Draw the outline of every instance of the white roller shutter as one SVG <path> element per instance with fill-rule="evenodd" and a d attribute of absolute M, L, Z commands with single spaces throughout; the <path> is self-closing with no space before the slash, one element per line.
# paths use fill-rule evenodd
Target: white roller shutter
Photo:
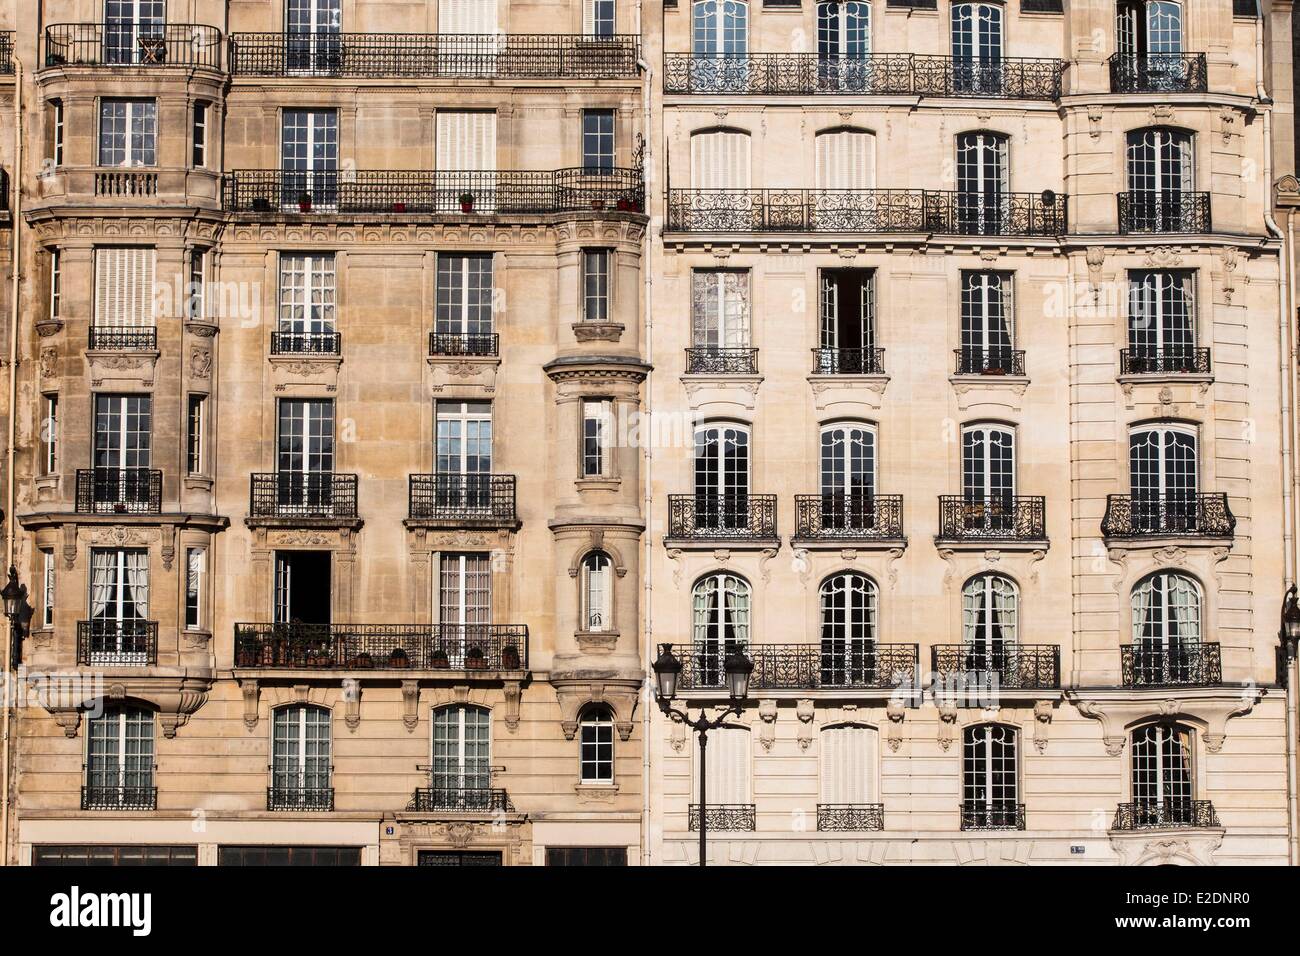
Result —
<path fill-rule="evenodd" d="M 95 306 L 94 323 L 99 326 L 132 327 L 152 327 L 155 323 L 153 304 L 155 269 L 155 250 L 151 247 L 110 247 L 95 249 Z"/>
<path fill-rule="evenodd" d="M 746 133 L 727 131 L 718 131 L 698 134 L 692 137 L 692 171 L 694 189 L 748 189 L 750 181 L 750 148 L 749 137 Z"/>
<path fill-rule="evenodd" d="M 871 133 L 851 131 L 838 131 L 819 134 L 816 138 L 816 182 L 818 188 L 832 190 L 867 189 L 874 187 L 874 138 Z"/>
<path fill-rule="evenodd" d="M 437 115 L 436 138 L 436 165 L 438 170 L 453 171 L 479 170 L 496 171 L 496 114 L 488 111 L 439 111 Z"/>
<path fill-rule="evenodd" d="M 438 9 L 438 28 L 440 34 L 494 34 L 497 30 L 497 0 L 439 0 Z"/>
<path fill-rule="evenodd" d="M 826 728 L 821 734 L 821 776 L 822 804 L 866 804 L 875 802 L 872 770 L 875 759 L 876 733 L 871 728 L 852 726 Z"/>

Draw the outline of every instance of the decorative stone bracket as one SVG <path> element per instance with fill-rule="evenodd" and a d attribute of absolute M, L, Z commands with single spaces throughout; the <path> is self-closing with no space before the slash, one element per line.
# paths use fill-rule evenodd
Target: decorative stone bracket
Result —
<path fill-rule="evenodd" d="M 590 704 L 599 703 L 610 707 L 620 740 L 628 741 L 634 728 L 633 715 L 639 700 L 640 678 L 603 677 L 591 679 L 562 676 L 552 673 L 551 682 L 556 692 L 561 714 L 561 726 L 566 740 L 573 740 L 576 735 L 581 711 Z"/>
<path fill-rule="evenodd" d="M 1255 686 L 1244 686 L 1235 693 L 1229 688 L 1171 688 L 1169 696 L 1135 701 L 1131 695 L 1124 697 L 1099 694 L 1083 697 L 1077 692 L 1067 692 L 1066 696 L 1083 716 L 1099 721 L 1102 726 L 1102 739 L 1109 756 L 1119 756 L 1123 751 L 1129 729 L 1141 720 L 1153 718 L 1186 718 L 1201 726 L 1203 739 L 1208 753 L 1219 753 L 1226 738 L 1226 723 L 1233 717 L 1248 714 L 1265 693 Z"/>
<path fill-rule="evenodd" d="M 886 714 L 889 721 L 886 742 L 892 752 L 898 752 L 903 742 L 903 733 L 902 726 L 905 720 L 906 710 L 905 703 L 899 699 L 891 698 L 886 709 Z"/>
<path fill-rule="evenodd" d="M 206 701 L 213 682 L 208 679 L 189 677 L 163 677 L 157 676 L 110 679 L 105 684 L 72 676 L 30 679 L 32 694 L 51 715 L 69 738 L 76 737 L 80 726 L 82 713 L 96 709 L 101 702 L 117 702 L 129 699 L 140 701 L 155 707 L 165 737 L 170 739 Z"/>

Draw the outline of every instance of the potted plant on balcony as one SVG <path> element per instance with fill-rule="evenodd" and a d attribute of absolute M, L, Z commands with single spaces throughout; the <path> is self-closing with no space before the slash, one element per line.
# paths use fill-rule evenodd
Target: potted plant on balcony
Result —
<path fill-rule="evenodd" d="M 354 655 L 349 659 L 348 663 L 349 669 L 369 669 L 374 667 L 372 656 L 367 652 L 361 652 Z"/>
<path fill-rule="evenodd" d="M 616 208 L 620 211 L 626 212 L 631 210 L 632 204 L 631 200 L 625 196 L 619 198 L 616 204 Z"/>
<path fill-rule="evenodd" d="M 257 196 L 252 199 L 251 207 L 254 212 L 263 213 L 270 213 L 272 209 L 271 201 L 266 196 Z"/>
<path fill-rule="evenodd" d="M 985 375 L 1001 376 L 1006 374 L 1006 368 L 999 364 L 988 364 L 982 369 L 982 373 Z"/>
<path fill-rule="evenodd" d="M 591 201 L 591 206 L 594 211 L 602 211 L 605 207 L 605 200 L 601 198 L 593 198 Z"/>
<path fill-rule="evenodd" d="M 466 669 L 485 669 L 486 663 L 482 649 L 478 647 L 471 647 L 466 654 Z"/>
<path fill-rule="evenodd" d="M 472 213 L 475 201 L 475 196 L 470 192 L 462 192 L 459 197 L 459 201 L 462 213 Z"/>
<path fill-rule="evenodd" d="M 311 195 L 308 191 L 303 191 L 298 194 L 298 204 L 300 212 L 307 213 L 311 211 L 312 207 L 312 200 Z"/>
<path fill-rule="evenodd" d="M 433 669 L 449 669 L 449 658 L 447 652 L 441 648 L 433 650 L 431 657 L 431 665 Z"/>
<path fill-rule="evenodd" d="M 408 668 L 410 665 L 410 660 L 405 650 L 400 648 L 396 648 L 389 654 L 389 666 L 392 668 Z"/>
<path fill-rule="evenodd" d="M 508 644 L 503 647 L 501 656 L 502 668 L 505 670 L 518 670 L 520 667 L 520 656 L 518 648 L 513 644 Z"/>
<path fill-rule="evenodd" d="M 392 202 L 392 212 L 397 213 L 406 213 L 406 203 L 401 200 Z"/>

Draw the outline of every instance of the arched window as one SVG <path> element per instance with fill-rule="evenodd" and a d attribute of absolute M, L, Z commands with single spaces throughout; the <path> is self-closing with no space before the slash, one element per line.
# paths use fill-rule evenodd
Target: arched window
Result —
<path fill-rule="evenodd" d="M 866 64 L 871 51 L 871 33 L 870 4 L 859 0 L 845 0 L 841 2 L 828 2 L 824 1 L 817 4 L 818 71 L 819 89 L 823 91 L 872 92 L 869 82 L 870 71 Z"/>
<path fill-rule="evenodd" d="M 607 707 L 587 707 L 580 719 L 580 778 L 583 783 L 608 784 L 613 782 L 614 732 L 613 720 Z"/>
<path fill-rule="evenodd" d="M 156 805 L 156 789 L 154 785 L 154 752 L 155 722 L 153 712 L 142 708 L 126 705 L 112 705 L 105 708 L 99 716 L 88 720 L 85 792 L 82 802 L 82 809 L 153 809 Z"/>
<path fill-rule="evenodd" d="M 1194 316 L 1194 273 L 1189 270 L 1142 270 L 1130 272 L 1129 279 L 1128 357 L 1123 372 L 1128 373 L 1209 371 L 1198 368 L 1196 360 L 1196 334 Z"/>
<path fill-rule="evenodd" d="M 729 423 L 702 426 L 696 430 L 694 454 L 694 519 L 696 529 L 741 530 L 749 527 L 750 436 L 747 427 Z"/>
<path fill-rule="evenodd" d="M 957 227 L 961 234 L 991 235 L 1000 234 L 1008 216 L 1007 195 L 1009 190 L 1008 141 L 1006 135 L 985 131 L 961 133 L 956 140 L 957 182 Z"/>
<path fill-rule="evenodd" d="M 1186 826 L 1194 824 L 1193 736 L 1190 728 L 1177 724 L 1154 724 L 1135 729 L 1132 735 L 1132 796 L 1134 807 L 1134 824 L 1139 827 Z"/>
<path fill-rule="evenodd" d="M 1190 197 L 1194 189 L 1194 166 L 1191 134 L 1183 131 L 1160 128 L 1133 130 L 1127 134 L 1127 188 L 1122 226 L 1129 231 L 1168 232 L 1187 231 L 1196 224 L 1193 216 L 1195 206 Z"/>
<path fill-rule="evenodd" d="M 699 227 L 729 231 L 748 231 L 756 225 L 756 211 L 750 200 L 750 135 L 744 131 L 729 129 L 712 129 L 693 133 L 691 137 L 691 199 L 682 214 L 690 220 L 699 219 Z M 721 83 L 743 85 L 734 74 L 742 71 L 747 60 L 717 60 L 695 61 L 693 69 L 695 75 L 706 69 L 719 74 L 706 82 L 697 75 L 692 78 L 696 86 L 704 85 L 709 89 Z"/>
<path fill-rule="evenodd" d="M 692 51 L 695 57 L 743 57 L 747 52 L 747 32 L 748 4 L 739 0 L 696 0 L 693 6 L 693 40 Z"/>
<path fill-rule="evenodd" d="M 272 789 L 268 802 L 268 809 L 333 809 L 333 792 L 331 785 L 331 712 L 323 707 L 305 704 L 295 704 L 274 710 L 272 724 Z"/>
<path fill-rule="evenodd" d="M 821 801 L 818 806 L 818 828 L 822 830 L 858 830 L 877 829 L 883 826 L 878 805 L 876 764 L 877 756 L 877 734 L 874 728 L 858 725 L 842 725 L 824 728 L 820 733 L 821 787 Z"/>
<path fill-rule="evenodd" d="M 822 427 L 820 438 L 821 527 L 825 530 L 845 530 L 866 531 L 876 527 L 876 501 L 877 441 L 874 427 L 861 423 L 838 423 Z"/>
<path fill-rule="evenodd" d="M 750 637 L 750 586 L 743 578 L 725 573 L 715 573 L 700 579 L 695 585 L 693 592 L 693 637 L 692 658 L 697 668 L 696 681 L 699 686 L 707 687 L 720 686 L 723 679 L 722 661 L 727 651 L 733 647 L 746 648 Z"/>
<path fill-rule="evenodd" d="M 819 132 L 815 137 L 815 178 L 819 208 L 816 212 L 824 212 L 828 218 L 855 208 L 854 200 L 861 192 L 875 186 L 875 136 L 870 132 L 852 129 L 836 129 Z"/>
<path fill-rule="evenodd" d="M 1178 54 L 1182 52 L 1183 34 L 1181 5 L 1171 0 L 1119 0 L 1116 6 L 1116 52 L 1122 54 Z"/>
<path fill-rule="evenodd" d="M 953 3 L 951 14 L 953 89 L 956 94 L 979 95 L 998 95 L 1003 87 L 1002 67 L 1003 47 L 1003 10 L 999 3 Z"/>
<path fill-rule="evenodd" d="M 490 761 L 491 725 L 490 712 L 485 708 L 469 705 L 455 705 L 436 709 L 433 713 L 433 747 L 431 777 L 434 809 L 491 809 L 491 780 Z"/>
<path fill-rule="evenodd" d="M 1009 656 L 1013 655 L 1017 641 L 1018 605 L 1018 590 L 1010 579 L 998 574 L 982 574 L 970 579 L 963 588 L 963 643 L 969 660 L 967 665 L 970 670 L 1002 670 Z"/>
<path fill-rule="evenodd" d="M 969 532 L 1006 532 L 1015 529 L 1015 436 L 1012 430 L 1004 426 L 988 424 L 974 424 L 962 428 L 962 486 L 964 509 L 962 517 L 964 529 Z"/>
<path fill-rule="evenodd" d="M 593 551 L 584 558 L 582 565 L 582 629 L 589 632 L 602 632 L 613 629 L 612 608 L 612 563 L 608 554 L 602 551 Z"/>
<path fill-rule="evenodd" d="M 1018 778 L 1018 733 L 1014 728 L 1000 724 L 984 724 L 966 728 L 963 735 L 962 829 L 1023 829 L 1024 823 L 1019 803 Z"/>
<path fill-rule="evenodd" d="M 1132 593 L 1132 631 L 1131 666 L 1126 663 L 1125 685 L 1148 685 L 1155 686 L 1192 683 L 1202 678 L 1206 660 L 1201 651 L 1201 589 L 1191 577 L 1174 571 L 1160 571 L 1145 578 L 1137 584 Z"/>
<path fill-rule="evenodd" d="M 878 589 L 873 581 L 858 573 L 844 572 L 825 579 L 820 590 L 821 624 L 821 687 L 874 686 L 878 685 L 877 629 Z"/>
<path fill-rule="evenodd" d="M 1197 438 L 1195 428 L 1180 425 L 1160 424 L 1134 428 L 1129 437 L 1130 482 L 1133 527 L 1137 530 L 1152 533 L 1176 533 L 1195 529 L 1197 525 Z"/>

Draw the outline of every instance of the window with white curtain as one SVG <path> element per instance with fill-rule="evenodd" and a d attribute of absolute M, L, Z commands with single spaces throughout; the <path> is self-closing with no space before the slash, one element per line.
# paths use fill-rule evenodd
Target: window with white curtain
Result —
<path fill-rule="evenodd" d="M 335 257 L 334 253 L 292 254 L 280 253 L 279 317 L 278 332 L 279 350 L 283 352 L 333 352 L 335 348 Z"/>
<path fill-rule="evenodd" d="M 267 809 L 332 809 L 331 770 L 331 713 L 321 705 L 295 704 L 273 710 L 272 731 L 272 795 Z"/>
<path fill-rule="evenodd" d="M 149 557 L 146 549 L 97 549 L 91 552 L 89 657 L 95 663 L 145 664 L 149 655 Z"/>
<path fill-rule="evenodd" d="M 588 632 L 605 632 L 613 629 L 612 606 L 612 563 L 609 555 L 602 551 L 595 551 L 588 554 L 583 561 L 581 571 L 582 599 L 582 629 Z"/>
<path fill-rule="evenodd" d="M 1140 727 L 1132 732 L 1131 769 L 1132 798 L 1136 826 L 1165 826 L 1194 825 L 1195 776 L 1193 770 L 1193 733 L 1185 725 L 1161 723 Z"/>
<path fill-rule="evenodd" d="M 433 760 L 431 772 L 431 786 L 436 794 L 435 803 L 446 808 L 482 809 L 482 792 L 491 788 L 491 714 L 486 708 L 470 705 L 455 705 L 436 709 L 433 713 Z"/>
<path fill-rule="evenodd" d="M 750 347 L 750 270 L 727 270 L 697 269 L 692 272 L 692 348 L 712 350 Z"/>
<path fill-rule="evenodd" d="M 820 656 L 820 687 L 860 686 L 873 684 L 878 673 L 877 638 L 879 593 L 875 582 L 864 575 L 853 572 L 842 572 L 825 579 L 820 589 L 821 633 Z"/>
<path fill-rule="evenodd" d="M 1134 644 L 1153 650 L 1164 650 L 1182 645 L 1198 643 L 1201 639 L 1201 590 L 1196 581 L 1187 575 L 1173 571 L 1161 571 L 1144 578 L 1132 591 L 1132 635 Z"/>
<path fill-rule="evenodd" d="M 154 752 L 155 718 L 153 712 L 129 705 L 107 705 L 99 716 L 88 718 L 86 737 L 86 796 L 83 802 L 86 809 L 108 809 L 118 807 L 126 809 L 152 809 L 156 799 L 154 792 Z"/>
<path fill-rule="evenodd" d="M 1018 591 L 1014 582 L 1002 575 L 989 573 L 979 575 L 969 580 L 963 588 L 963 641 L 966 654 L 970 658 L 966 666 L 971 670 L 1000 669 L 1008 654 L 1014 650 L 1017 640 Z"/>
<path fill-rule="evenodd" d="M 737 576 L 719 572 L 707 576 L 696 582 L 692 594 L 693 610 L 692 657 L 697 669 L 695 678 L 699 686 L 721 686 L 723 675 L 722 663 L 727 652 L 733 648 L 746 649 L 750 638 L 751 589 L 747 581 Z"/>
<path fill-rule="evenodd" d="M 594 784 L 609 784 L 614 782 L 614 725 L 608 707 L 588 707 L 580 717 L 580 778 L 583 783 Z"/>
<path fill-rule="evenodd" d="M 612 471 L 609 451 L 612 440 L 613 413 L 611 400 L 602 397 L 582 400 L 582 449 L 581 472 L 583 478 L 608 476 Z"/>
<path fill-rule="evenodd" d="M 204 627 L 204 583 L 206 575 L 207 551 L 203 548 L 187 548 L 186 553 L 186 586 L 185 609 L 185 627 L 193 631 Z"/>
<path fill-rule="evenodd" d="M 1015 373 L 1012 295 L 1013 282 L 1011 273 L 963 270 L 961 274 L 961 344 L 958 372 L 964 374 Z"/>
<path fill-rule="evenodd" d="M 42 562 L 41 615 L 41 626 L 48 628 L 53 626 L 54 620 L 56 567 L 54 550 L 50 549 L 42 549 L 40 553 Z"/>

